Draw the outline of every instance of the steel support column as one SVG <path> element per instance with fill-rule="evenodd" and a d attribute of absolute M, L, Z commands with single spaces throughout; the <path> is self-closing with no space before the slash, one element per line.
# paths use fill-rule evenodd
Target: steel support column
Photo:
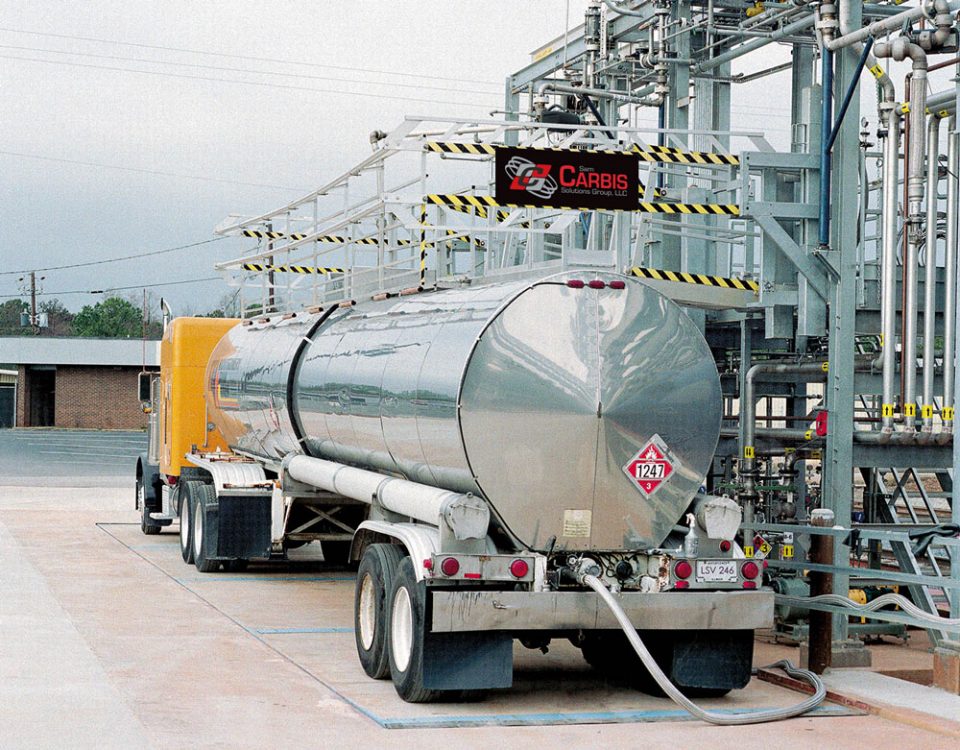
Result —
<path fill-rule="evenodd" d="M 851 517 L 853 498 L 854 371 L 857 257 L 857 214 L 859 207 L 859 97 L 855 96 L 834 145 L 832 165 L 831 228 L 829 259 L 839 275 L 832 280 L 833 292 L 830 296 L 829 335 L 829 376 L 826 389 L 829 425 L 823 469 L 823 496 L 825 506 L 834 511 L 837 523 L 848 524 Z M 834 98 L 840 100 L 857 67 L 859 55 L 856 49 L 846 48 L 835 53 Z M 834 642 L 845 641 L 847 636 L 847 618 L 834 618 Z M 839 542 L 834 549 L 835 565 L 846 565 L 851 549 Z M 849 576 L 836 575 L 833 592 L 845 596 L 849 588 Z M 850 21 L 854 29 L 862 25 L 862 3 L 852 3 Z"/>

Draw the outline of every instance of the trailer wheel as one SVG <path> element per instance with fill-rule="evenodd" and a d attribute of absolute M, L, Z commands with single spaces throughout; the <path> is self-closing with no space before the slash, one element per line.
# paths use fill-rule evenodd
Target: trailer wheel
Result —
<path fill-rule="evenodd" d="M 391 676 L 396 690 L 402 699 L 411 703 L 429 702 L 438 699 L 442 692 L 425 688 L 423 684 L 423 653 L 425 629 L 426 591 L 425 584 L 416 580 L 411 559 L 404 556 L 399 565 L 391 589 L 387 614 L 389 629 L 389 657 Z"/>
<path fill-rule="evenodd" d="M 373 544 L 366 548 L 359 566 L 355 588 L 354 610 L 355 638 L 358 656 L 362 666 L 367 675 L 374 679 L 382 679 L 390 675 L 390 667 L 387 643 L 387 625 L 386 614 L 388 593 L 392 590 L 394 577 L 403 555 L 402 548 L 393 544 Z"/>
<path fill-rule="evenodd" d="M 141 530 L 144 535 L 155 535 L 161 533 L 161 526 L 154 523 L 150 517 L 150 509 L 148 506 L 146 495 L 146 483 L 144 475 L 140 474 L 137 478 L 136 492 L 137 494 L 137 504 L 140 510 Z"/>
<path fill-rule="evenodd" d="M 205 552 L 205 504 L 214 496 L 215 491 L 212 486 L 198 482 L 191 482 L 188 486 L 188 495 L 191 499 L 192 519 L 193 553 L 194 563 L 198 571 L 205 573 L 218 571 L 222 561 L 208 559 Z"/>
<path fill-rule="evenodd" d="M 180 526 L 179 533 L 180 548 L 183 561 L 188 564 L 193 563 L 192 509 L 191 498 L 192 496 L 188 489 L 193 482 L 186 482 L 181 488 L 180 494 L 182 495 L 180 500 L 179 517 Z"/>

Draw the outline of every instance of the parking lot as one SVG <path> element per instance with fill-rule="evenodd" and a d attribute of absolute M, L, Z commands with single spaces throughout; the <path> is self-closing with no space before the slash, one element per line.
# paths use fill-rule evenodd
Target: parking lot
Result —
<path fill-rule="evenodd" d="M 740 748 L 770 742 L 780 747 L 845 746 L 851 737 L 868 738 L 875 747 L 894 747 L 907 742 L 944 746 L 946 729 L 927 721 L 926 729 L 868 714 L 864 706 L 827 703 L 814 714 L 775 725 L 717 728 L 692 720 L 669 700 L 647 696 L 601 679 L 585 665 L 576 647 L 556 641 L 546 655 L 516 646 L 514 687 L 477 702 L 409 705 L 398 699 L 389 681 L 370 681 L 358 665 L 353 644 L 353 573 L 311 563 L 251 566 L 244 574 L 201 574 L 181 561 L 174 527 L 159 536 L 142 536 L 134 509 L 132 477 L 124 471 L 142 443 L 142 435 L 117 433 L 89 435 L 20 431 L 0 434 L 0 746 L 5 748 L 50 747 L 358 747 L 386 742 L 395 747 L 494 747 L 548 742 L 579 747 L 700 746 Z M 755 678 L 747 689 L 703 704 L 721 712 L 794 704 L 799 694 Z M 797 651 L 758 643 L 757 665 Z"/>

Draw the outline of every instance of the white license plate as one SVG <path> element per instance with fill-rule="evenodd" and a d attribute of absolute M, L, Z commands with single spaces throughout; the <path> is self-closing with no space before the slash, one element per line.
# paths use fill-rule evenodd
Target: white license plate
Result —
<path fill-rule="evenodd" d="M 697 561 L 696 566 L 696 580 L 699 582 L 736 582 L 738 579 L 736 562 L 732 560 L 728 561 Z"/>

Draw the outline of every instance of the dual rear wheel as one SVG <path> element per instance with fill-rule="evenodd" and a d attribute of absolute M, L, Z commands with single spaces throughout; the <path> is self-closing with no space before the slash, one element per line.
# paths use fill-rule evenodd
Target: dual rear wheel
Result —
<path fill-rule="evenodd" d="M 226 572 L 234 572 L 246 569 L 248 560 L 238 559 L 230 560 L 210 559 L 207 550 L 211 548 L 216 549 L 216 544 L 211 545 L 210 540 L 206 539 L 205 520 L 205 507 L 216 500 L 216 492 L 212 485 L 197 481 L 187 481 L 182 484 L 179 514 L 180 526 L 179 538 L 182 560 L 188 564 L 193 563 L 200 572 L 214 572 L 219 570 L 222 564 Z"/>
<path fill-rule="evenodd" d="M 423 658 L 426 606 L 425 583 L 416 580 L 412 560 L 395 544 L 374 544 L 367 548 L 360 563 L 355 590 L 355 636 L 358 655 L 365 672 L 372 678 L 381 679 L 390 676 L 399 695 L 407 702 L 417 703 L 435 700 L 448 692 L 425 688 L 423 684 Z"/>

